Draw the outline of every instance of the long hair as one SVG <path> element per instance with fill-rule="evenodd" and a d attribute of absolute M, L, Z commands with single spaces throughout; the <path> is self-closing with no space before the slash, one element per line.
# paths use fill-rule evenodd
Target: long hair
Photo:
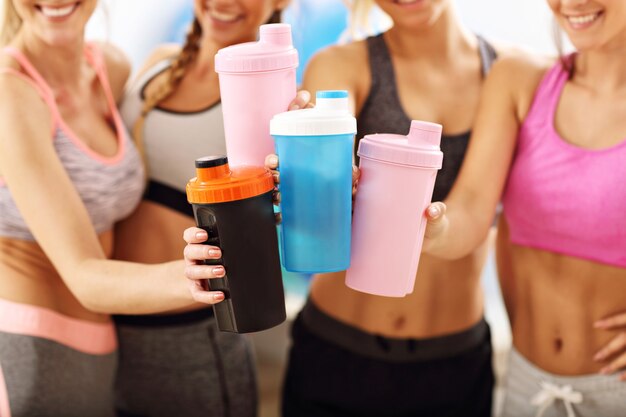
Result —
<path fill-rule="evenodd" d="M 198 19 L 195 18 L 188 33 L 183 47 L 170 66 L 167 71 L 167 81 L 145 97 L 141 112 L 133 127 L 133 136 L 138 150 L 144 162 L 144 166 L 148 169 L 147 160 L 144 143 L 144 126 L 147 115 L 163 101 L 173 94 L 180 84 L 187 71 L 195 61 L 198 55 L 200 47 L 200 40 L 202 36 L 202 28 Z M 276 10 L 266 23 L 280 23 L 281 19 L 281 10 Z"/>
<path fill-rule="evenodd" d="M 553 21 L 553 36 L 555 44 L 559 58 L 560 63 L 563 69 L 567 72 L 570 79 L 574 76 L 575 69 L 575 65 L 574 60 L 567 55 L 565 53 L 563 42 L 563 33 L 555 17 Z"/>
<path fill-rule="evenodd" d="M 393 25 L 391 18 L 378 7 L 376 5 L 374 0 L 343 0 L 349 10 L 349 22 L 347 34 L 350 40 L 356 40 L 361 39 L 387 29 Z M 375 22 L 372 22 L 372 17 L 376 17 Z"/>
<path fill-rule="evenodd" d="M 12 0 L 2 0 L 2 19 L 0 22 L 0 46 L 7 45 L 15 36 L 19 30 L 22 24 L 22 20 L 17 13 L 13 5 Z"/>

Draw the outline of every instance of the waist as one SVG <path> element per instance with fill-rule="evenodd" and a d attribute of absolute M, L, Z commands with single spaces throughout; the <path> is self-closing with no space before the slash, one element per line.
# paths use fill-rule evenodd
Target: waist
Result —
<path fill-rule="evenodd" d="M 626 311 L 624 296 L 626 292 L 626 270 L 540 250 L 500 242 L 498 250 L 506 252 L 510 270 L 512 275 L 514 306 L 512 325 L 513 341 L 518 350 L 534 363 L 550 372 L 566 375 L 576 375 L 596 372 L 603 367 L 602 363 L 592 360 L 596 353 L 617 335 L 618 331 L 611 331 L 593 328 L 596 321 Z"/>
<path fill-rule="evenodd" d="M 67 286 L 39 245 L 35 242 L 26 241 L 8 238 L 0 238 L 0 292 L 0 299 L 6 299 L 14 302 L 46 308 L 67 316 L 95 322 L 100 322 L 108 320 L 108 316 L 92 312 L 83 307 Z M 101 242 L 106 250 L 112 247 L 112 234 L 108 232 L 101 236 Z"/>
<path fill-rule="evenodd" d="M 116 324 L 119 325 L 137 327 L 159 327 L 182 326 L 202 322 L 215 316 L 212 308 L 203 308 L 201 309 L 178 313 L 154 315 L 117 315 L 113 316 Z"/>
<path fill-rule="evenodd" d="M 482 319 L 467 329 L 452 334 L 429 338 L 391 338 L 377 334 L 369 333 L 335 319 L 322 311 L 309 299 L 301 313 L 302 322 L 312 333 L 347 350 L 360 355 L 390 362 L 402 362 L 425 361 L 453 357 L 479 346 L 486 341 L 490 341 L 490 332 L 487 323 Z"/>
<path fill-rule="evenodd" d="M 359 292 L 345 286 L 345 272 L 315 276 L 311 288 L 311 297 L 320 308 L 340 320 L 369 332 L 380 334 L 390 337 L 411 337 L 420 338 L 436 336 L 463 330 L 469 328 L 481 318 L 483 313 L 483 300 L 480 285 L 480 276 L 484 260 L 484 248 L 469 257 L 458 261 L 445 261 L 422 254 L 416 279 L 414 292 L 402 298 L 393 298 L 377 296 Z M 381 279 L 386 278 L 381 273 Z"/>
<path fill-rule="evenodd" d="M 117 340 L 112 322 L 99 323 L 70 317 L 47 308 L 0 299 L 0 332 L 30 336 L 51 340 L 87 354 L 102 355 L 115 351 L 117 347 Z"/>

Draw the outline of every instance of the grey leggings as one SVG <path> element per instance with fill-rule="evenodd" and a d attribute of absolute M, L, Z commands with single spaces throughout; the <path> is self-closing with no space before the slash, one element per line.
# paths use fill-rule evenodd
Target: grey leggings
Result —
<path fill-rule="evenodd" d="M 626 417 L 626 383 L 619 381 L 617 376 L 591 375 L 586 376 L 566 377 L 550 374 L 535 366 L 514 349 L 512 349 L 509 359 L 505 384 L 505 403 L 501 417 Z"/>
<path fill-rule="evenodd" d="M 256 417 L 257 397 L 255 367 L 250 343 L 244 335 L 218 331 L 213 317 L 196 318 L 202 312 L 193 312 L 181 315 L 150 317 L 116 317 L 120 357 L 116 387 L 116 400 L 119 416 L 148 417 L 168 417 L 172 416 L 199 417 Z"/>
<path fill-rule="evenodd" d="M 0 331 L 0 369 L 5 383 L 5 387 L 0 386 L 0 416 L 6 417 L 3 413 L 3 392 L 6 388 L 10 417 L 114 417 L 113 396 L 113 385 L 117 359 L 116 352 L 100 355 L 87 354 L 48 339 Z"/>

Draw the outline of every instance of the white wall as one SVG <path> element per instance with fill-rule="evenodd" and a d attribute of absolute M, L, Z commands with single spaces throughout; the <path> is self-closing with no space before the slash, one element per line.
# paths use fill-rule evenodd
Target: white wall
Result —
<path fill-rule="evenodd" d="M 99 10 L 90 23 L 87 34 L 90 38 L 106 38 L 123 48 L 130 56 L 135 67 L 145 58 L 154 45 L 165 40 L 169 34 L 162 33 L 171 31 L 181 17 L 180 14 L 193 0 L 102 0 L 98 9 L 107 9 L 107 17 Z M 552 28 L 551 14 L 546 4 L 546 0 L 455 0 L 462 18 L 472 30 L 490 39 L 498 39 L 525 46 L 538 52 L 555 53 L 554 43 L 551 34 Z M 292 0 L 295 4 L 299 0 Z"/>

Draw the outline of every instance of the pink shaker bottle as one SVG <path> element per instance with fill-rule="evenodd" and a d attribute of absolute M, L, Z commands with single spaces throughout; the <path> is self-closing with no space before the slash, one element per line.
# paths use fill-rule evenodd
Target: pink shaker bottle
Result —
<path fill-rule="evenodd" d="M 224 48 L 218 51 L 215 58 L 215 68 L 218 72 L 228 160 L 232 166 L 245 165 L 263 166 L 266 155 L 274 152 L 274 143 L 269 130 L 269 122 L 274 115 L 287 110 L 289 103 L 296 97 L 296 69 L 298 65 L 298 53 L 292 44 L 291 27 L 287 24 L 267 24 L 260 27 L 260 41 L 239 44 Z"/>
<path fill-rule="evenodd" d="M 404 297 L 413 290 L 426 225 L 425 210 L 431 201 L 436 175 L 442 165 L 443 155 L 439 147 L 441 139 L 442 125 L 413 120 L 408 136 L 385 134 L 367 135 L 360 141 L 359 150 L 361 175 L 354 205 L 351 263 L 346 275 L 346 286 L 356 290 L 377 295 L 393 297 Z"/>

